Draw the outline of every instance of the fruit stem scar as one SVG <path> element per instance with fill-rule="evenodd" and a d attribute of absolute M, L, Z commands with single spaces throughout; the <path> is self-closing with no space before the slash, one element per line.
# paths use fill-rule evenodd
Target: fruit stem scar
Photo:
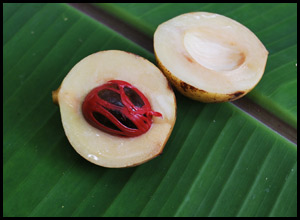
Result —
<path fill-rule="evenodd" d="M 59 105 L 58 98 L 58 94 L 60 90 L 61 87 L 60 86 L 57 90 L 53 91 L 52 92 L 52 100 L 54 104 Z"/>

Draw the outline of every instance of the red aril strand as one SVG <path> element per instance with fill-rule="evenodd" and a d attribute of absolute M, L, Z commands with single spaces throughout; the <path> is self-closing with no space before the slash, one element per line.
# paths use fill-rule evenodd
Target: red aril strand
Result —
<path fill-rule="evenodd" d="M 152 124 L 152 116 L 162 117 L 161 113 L 153 111 L 148 100 L 141 91 L 127 82 L 119 80 L 111 80 L 104 84 L 91 90 L 86 97 L 82 105 L 82 112 L 84 117 L 90 125 L 110 134 L 125 137 L 135 137 L 145 133 L 149 130 Z"/>

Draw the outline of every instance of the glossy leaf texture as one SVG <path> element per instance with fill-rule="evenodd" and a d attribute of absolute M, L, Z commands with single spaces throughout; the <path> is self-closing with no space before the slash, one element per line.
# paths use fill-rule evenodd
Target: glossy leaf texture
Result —
<path fill-rule="evenodd" d="M 217 104 L 204 104 L 187 99 L 176 92 L 177 104 L 177 119 L 174 129 L 162 155 L 138 167 L 119 169 L 111 169 L 100 167 L 88 162 L 76 153 L 65 136 L 58 107 L 52 103 L 51 92 L 57 88 L 70 69 L 80 60 L 88 55 L 101 50 L 118 49 L 135 53 L 155 62 L 152 54 L 115 32 L 66 4 L 11 4 L 5 3 L 3 13 L 4 26 L 3 45 L 4 64 L 3 87 L 3 137 L 3 216 L 10 216 L 180 216 L 297 216 L 297 151 L 296 146 L 229 103 Z"/>
<path fill-rule="evenodd" d="M 144 4 L 126 3 L 111 4 L 109 3 L 98 3 L 97 6 L 102 8 L 113 14 L 146 34 L 152 38 L 155 31 L 158 25 L 180 14 L 195 11 L 203 11 L 221 14 L 233 19 L 244 25 L 257 35 L 269 52 L 269 56 L 263 78 L 252 92 L 248 94 L 249 98 L 291 125 L 297 127 L 297 3 L 276 3 L 272 4 L 268 3 L 197 3 L 190 4 L 184 3 L 155 3 Z"/>

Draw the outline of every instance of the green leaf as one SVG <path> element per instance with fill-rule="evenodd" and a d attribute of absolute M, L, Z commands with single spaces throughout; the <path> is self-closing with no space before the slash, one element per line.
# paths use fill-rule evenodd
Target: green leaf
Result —
<path fill-rule="evenodd" d="M 154 62 L 153 55 L 112 30 L 65 4 L 8 4 L 4 5 L 4 31 L 3 120 L 4 135 L 3 164 L 3 212 L 5 217 L 18 216 L 244 216 L 297 216 L 297 151 L 296 146 L 229 103 L 217 104 L 204 104 L 187 99 L 176 92 L 177 104 L 177 119 L 174 129 L 162 155 L 138 167 L 122 169 L 110 169 L 97 166 L 87 161 L 77 154 L 68 141 L 63 131 L 58 107 L 52 103 L 51 92 L 57 88 L 70 69 L 80 60 L 90 54 L 102 50 L 116 49 L 128 51 L 138 54 Z"/>
<path fill-rule="evenodd" d="M 272 4 L 266 3 L 259 3 L 255 4 L 251 3 L 198 3 L 190 4 L 182 3 L 178 4 L 170 3 L 143 4 L 125 3 L 98 3 L 96 5 L 108 11 L 146 34 L 152 38 L 155 31 L 158 25 L 165 21 L 183 13 L 195 11 L 204 11 L 222 14 L 240 22 L 254 32 L 266 47 L 269 52 L 269 56 L 264 76 L 261 81 L 253 91 L 247 96 L 255 102 L 296 128 L 297 126 L 297 7 L 296 3 L 285 3 L 287 4 L 277 3 Z"/>

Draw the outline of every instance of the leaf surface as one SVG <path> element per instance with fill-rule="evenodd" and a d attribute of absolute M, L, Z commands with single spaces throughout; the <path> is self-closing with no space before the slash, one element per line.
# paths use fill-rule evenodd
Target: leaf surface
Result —
<path fill-rule="evenodd" d="M 136 53 L 154 62 L 153 55 L 112 30 L 65 4 L 8 4 L 4 5 L 4 31 L 3 120 L 3 148 L 3 206 L 4 216 L 234 216 L 297 216 L 297 151 L 296 146 L 229 103 L 209 105 L 195 102 L 184 97 L 176 92 L 177 104 L 177 119 L 175 127 L 162 155 L 138 167 L 122 169 L 107 169 L 90 163 L 77 154 L 68 141 L 63 130 L 58 107 L 52 103 L 51 92 L 57 89 L 64 77 L 76 63 L 88 55 L 101 50 L 117 49 Z"/>

